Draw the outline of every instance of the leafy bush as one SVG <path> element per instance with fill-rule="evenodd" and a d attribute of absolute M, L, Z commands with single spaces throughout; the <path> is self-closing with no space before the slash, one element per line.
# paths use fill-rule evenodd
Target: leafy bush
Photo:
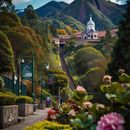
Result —
<path fill-rule="evenodd" d="M 14 55 L 11 44 L 8 38 L 4 33 L 0 31 L 0 71 L 1 73 L 8 72 L 13 72 L 14 70 Z"/>
<path fill-rule="evenodd" d="M 82 48 L 78 50 L 77 51 L 74 57 L 74 61 L 76 66 L 77 73 L 80 74 L 85 74 L 85 72 L 92 68 L 99 67 L 103 68 L 101 69 L 106 69 L 106 64 L 107 64 L 105 60 L 105 58 L 100 51 L 97 50 L 91 47 L 85 47 L 83 48 Z"/>
<path fill-rule="evenodd" d="M 12 13 L 5 12 L 1 12 L 0 15 L 0 26 L 8 26 L 12 27 L 16 26 L 21 25 L 20 19 L 19 18 L 16 14 Z"/>
<path fill-rule="evenodd" d="M 3 88 L 4 84 L 4 81 L 0 75 L 0 88 Z"/>
<path fill-rule="evenodd" d="M 66 88 L 68 86 L 68 82 L 69 82 L 65 72 L 60 70 L 53 70 L 48 72 L 50 73 L 48 74 L 49 78 L 49 83 L 50 81 L 49 86 L 52 94 L 53 93 L 58 94 L 58 90 L 60 86 L 61 90 L 62 88 Z M 52 87 L 54 87 L 53 91 L 52 88 Z"/>
<path fill-rule="evenodd" d="M 16 99 L 16 103 L 26 103 L 30 104 L 34 101 L 33 100 L 31 97 L 27 96 L 18 96 Z"/>
<path fill-rule="evenodd" d="M 8 105 L 12 105 L 15 104 L 16 98 L 16 96 L 11 92 L 6 89 L 0 89 L 0 106 Z"/>
<path fill-rule="evenodd" d="M 53 122 L 45 121 L 41 122 L 39 122 L 33 125 L 34 126 L 30 126 L 26 128 L 24 129 L 26 130 L 72 130 L 72 128 L 68 125 L 64 125 Z"/>

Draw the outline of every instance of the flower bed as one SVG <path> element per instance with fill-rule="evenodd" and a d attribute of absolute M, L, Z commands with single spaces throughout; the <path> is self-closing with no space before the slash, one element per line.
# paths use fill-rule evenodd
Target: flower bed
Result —
<path fill-rule="evenodd" d="M 53 122 L 45 121 L 41 122 L 39 122 L 35 124 L 32 126 L 30 126 L 24 129 L 25 130 L 72 130 L 72 128 L 68 125 L 64 125 Z"/>
<path fill-rule="evenodd" d="M 69 100 L 62 104 L 60 111 L 56 114 L 52 111 L 50 111 L 52 115 L 55 114 L 56 116 L 54 120 L 62 124 L 71 124 L 75 130 L 130 130 L 130 124 L 129 126 L 130 118 L 130 76 L 128 75 L 123 71 L 119 76 L 119 80 L 118 82 L 114 82 L 112 81 L 112 77 L 106 74 L 103 78 L 103 83 L 100 87 L 101 92 L 99 94 L 105 97 L 102 99 L 104 103 L 98 102 L 92 102 L 91 100 L 97 97 L 92 95 L 88 95 L 87 91 L 81 86 L 77 86 L 76 90 L 72 91 L 70 95 Z"/>

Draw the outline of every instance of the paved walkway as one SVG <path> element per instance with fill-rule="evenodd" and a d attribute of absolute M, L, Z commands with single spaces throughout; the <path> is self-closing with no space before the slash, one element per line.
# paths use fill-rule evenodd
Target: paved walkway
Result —
<path fill-rule="evenodd" d="M 7 128 L 1 130 L 22 130 L 26 127 L 31 125 L 39 121 L 41 121 L 45 119 L 46 119 L 47 115 L 47 110 L 48 112 L 49 108 L 44 109 L 46 110 L 35 110 L 37 111 L 33 113 L 35 114 L 25 117 L 25 119 L 26 120 L 22 121 L 21 122 Z"/>

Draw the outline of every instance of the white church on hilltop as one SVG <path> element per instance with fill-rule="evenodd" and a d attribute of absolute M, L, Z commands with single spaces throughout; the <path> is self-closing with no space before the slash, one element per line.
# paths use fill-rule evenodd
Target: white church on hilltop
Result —
<path fill-rule="evenodd" d="M 83 40 L 87 40 L 89 42 L 98 42 L 99 41 L 98 32 L 97 30 L 96 32 L 95 25 L 95 24 L 92 18 L 92 15 L 90 15 L 90 18 L 88 22 L 87 23 L 87 28 L 83 33 L 82 31 L 81 38 Z"/>
<path fill-rule="evenodd" d="M 101 39 L 105 37 L 106 33 L 106 30 L 101 31 L 97 31 L 96 28 L 95 23 L 92 18 L 92 15 L 90 15 L 90 18 L 88 22 L 87 21 L 87 26 L 86 30 L 82 32 L 78 32 L 73 35 L 59 35 L 58 38 L 53 38 L 53 42 L 57 44 L 66 44 L 66 41 L 70 40 L 73 36 L 76 38 L 77 45 L 80 45 L 90 43 L 95 43 L 95 44 L 100 42 Z M 113 37 L 117 37 L 117 35 L 118 29 L 112 29 L 113 30 L 110 30 L 112 38 Z"/>

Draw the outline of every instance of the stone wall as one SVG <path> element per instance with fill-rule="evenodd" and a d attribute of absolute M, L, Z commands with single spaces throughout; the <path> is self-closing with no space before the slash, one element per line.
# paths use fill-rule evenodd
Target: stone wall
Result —
<path fill-rule="evenodd" d="M 0 106 L 0 129 L 3 128 L 9 127 L 10 126 L 18 122 L 18 106 L 16 105 L 11 105 L 9 106 Z"/>
<path fill-rule="evenodd" d="M 20 103 L 22 104 L 18 104 L 18 115 L 22 117 L 23 117 L 33 114 L 33 104 L 28 104 Z"/>

